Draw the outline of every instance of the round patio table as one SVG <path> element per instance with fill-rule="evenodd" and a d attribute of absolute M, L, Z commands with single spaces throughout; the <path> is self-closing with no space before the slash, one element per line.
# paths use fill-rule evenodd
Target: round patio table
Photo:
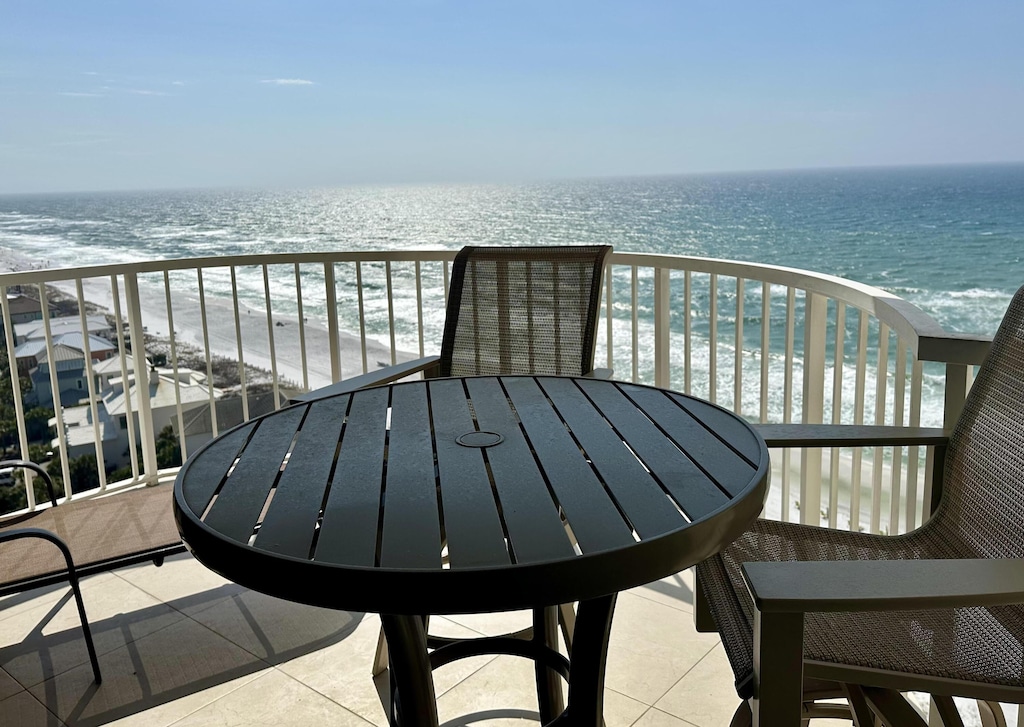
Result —
<path fill-rule="evenodd" d="M 511 653 L 535 659 L 541 718 L 547 723 L 601 725 L 608 639 L 617 592 L 690 568 L 739 536 L 760 513 L 767 489 L 768 455 L 764 440 L 740 417 L 700 399 L 653 387 L 584 377 L 503 376 L 435 379 L 363 389 L 285 408 L 234 428 L 198 450 L 180 469 L 174 488 L 175 517 L 186 545 L 201 562 L 232 581 L 268 594 L 316 606 L 380 613 L 389 648 L 393 691 L 390 719 L 395 723 L 437 726 L 431 669 L 456 658 L 479 653 Z M 425 615 L 532 609 L 535 630 L 532 640 L 502 637 L 463 640 L 429 650 Z M 570 658 L 557 653 L 556 606 L 579 601 Z M 568 704 L 562 710 L 559 674 L 568 679 Z"/>

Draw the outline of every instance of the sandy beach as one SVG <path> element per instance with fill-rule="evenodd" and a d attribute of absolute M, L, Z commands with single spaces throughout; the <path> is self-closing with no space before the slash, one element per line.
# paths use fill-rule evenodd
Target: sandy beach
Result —
<path fill-rule="evenodd" d="M 267 312 L 238 304 L 237 326 L 235 308 L 230 301 L 205 291 L 205 335 L 198 288 L 171 290 L 169 316 L 166 291 L 162 287 L 139 285 L 140 306 L 145 334 L 155 343 L 147 353 L 169 350 L 172 338 L 180 353 L 189 348 L 203 356 L 243 361 L 247 368 L 247 384 L 270 383 L 275 372 L 279 382 L 312 389 L 332 383 L 329 333 L 325 322 L 306 315 L 301 326 L 298 317 L 274 313 L 268 322 Z M 362 345 L 359 336 L 339 331 L 342 379 L 363 373 Z M 83 298 L 103 313 L 113 314 L 115 306 L 109 278 L 91 278 L 83 281 Z M 391 346 L 366 337 L 366 366 L 369 370 L 392 364 Z M 13 272 L 47 267 L 17 255 L 8 249 L 0 249 L 0 270 Z M 52 284 L 64 295 L 77 299 L 74 281 Z M 123 321 L 127 322 L 125 293 L 122 289 L 119 293 Z M 411 352 L 397 351 L 394 360 L 403 361 L 416 357 Z"/>
<path fill-rule="evenodd" d="M 205 294 L 206 332 L 205 338 L 198 290 L 171 290 L 171 316 L 168 316 L 166 292 L 140 286 L 140 305 L 144 327 L 150 336 L 169 341 L 172 335 L 176 344 L 194 347 L 209 355 L 243 361 L 248 366 L 276 373 L 278 377 L 301 387 L 315 388 L 332 383 L 328 328 L 323 322 L 307 316 L 303 322 L 301 335 L 305 340 L 305 373 L 302 358 L 303 347 L 298 318 L 274 313 L 269 323 L 266 311 L 238 305 L 237 327 L 234 307 L 229 301 Z M 339 332 L 343 379 L 363 373 L 360 338 L 350 333 Z M 83 291 L 87 300 L 108 310 L 113 310 L 112 292 L 106 281 L 93 280 L 84 282 Z M 367 368 L 371 369 L 392 363 L 390 347 L 367 338 Z M 413 353 L 398 352 L 395 360 L 402 361 L 413 357 Z"/>

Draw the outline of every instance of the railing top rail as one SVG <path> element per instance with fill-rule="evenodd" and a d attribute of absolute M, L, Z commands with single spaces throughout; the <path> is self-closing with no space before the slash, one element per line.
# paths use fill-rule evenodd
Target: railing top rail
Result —
<path fill-rule="evenodd" d="M 822 295 L 869 312 L 897 333 L 920 360 L 967 364 L 979 364 L 988 350 L 988 337 L 947 333 L 933 318 L 913 304 L 879 288 L 829 274 L 803 269 L 752 262 L 693 256 L 616 251 L 610 257 L 611 264 L 719 274 L 791 287 Z M 407 249 L 382 251 L 337 251 L 164 259 L 139 262 L 79 266 L 71 268 L 52 268 L 0 273 L 0 286 L 22 285 L 130 274 L 160 273 L 164 271 L 288 264 L 318 264 L 362 262 L 407 262 L 450 261 L 458 251 L 452 249 Z"/>
<path fill-rule="evenodd" d="M 453 259 L 457 250 L 427 250 L 373 251 L 339 251 L 296 253 L 278 253 L 234 256 L 214 256 L 150 260 L 140 262 L 88 265 L 63 268 L 48 268 L 4 273 L 0 273 L 0 285 L 6 286 L 45 283 L 64 280 L 96 278 L 129 273 L 142 274 L 178 270 L 192 270 L 200 268 L 236 267 L 287 264 L 316 264 L 350 262 L 415 261 L 443 261 Z"/>

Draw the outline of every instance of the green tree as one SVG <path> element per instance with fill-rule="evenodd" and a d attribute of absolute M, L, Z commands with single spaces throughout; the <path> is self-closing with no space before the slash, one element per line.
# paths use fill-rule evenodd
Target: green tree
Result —
<path fill-rule="evenodd" d="M 168 468 L 182 465 L 180 442 L 171 425 L 167 425 L 158 435 L 156 443 L 157 464 L 159 468 Z"/>
<path fill-rule="evenodd" d="M 18 433 L 14 394 L 11 375 L 12 373 L 6 344 L 0 340 L 0 447 L 8 448 L 18 443 Z M 36 411 L 32 409 L 34 421 L 38 422 L 38 418 L 43 416 L 43 411 L 48 412 L 42 422 L 42 430 L 39 436 L 46 436 L 47 421 L 53 411 L 45 410 Z M 31 380 L 27 377 L 19 377 L 20 389 L 23 396 L 32 390 Z"/>
<path fill-rule="evenodd" d="M 100 479 L 96 457 L 90 454 L 69 460 L 69 473 L 71 480 L 70 492 L 74 493 L 100 487 Z M 60 458 L 55 456 L 48 464 L 46 468 L 55 484 L 63 484 L 63 476 Z"/>
<path fill-rule="evenodd" d="M 12 387 L 11 369 L 6 344 L 1 344 L 0 349 L 0 444 L 5 448 L 17 442 L 17 426 L 14 395 Z"/>
<path fill-rule="evenodd" d="M 36 406 L 25 412 L 25 417 L 27 437 L 29 441 L 38 441 L 50 438 L 49 421 L 54 415 L 54 409 Z"/>
<path fill-rule="evenodd" d="M 14 473 L 15 484 L 8 486 L 0 486 L 0 515 L 27 507 L 27 502 L 25 484 L 25 470 L 18 469 Z M 36 503 L 43 503 L 49 501 L 49 493 L 42 478 L 38 476 L 33 476 L 33 487 Z M 30 459 L 36 463 L 45 461 L 45 453 L 33 452 L 34 447 L 30 447 Z M 64 493 L 60 480 L 54 482 L 55 497 L 60 498 Z"/>

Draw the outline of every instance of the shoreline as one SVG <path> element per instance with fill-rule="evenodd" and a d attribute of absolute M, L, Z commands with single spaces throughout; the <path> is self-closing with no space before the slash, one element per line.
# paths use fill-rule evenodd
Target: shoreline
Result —
<path fill-rule="evenodd" d="M 172 338 L 179 359 L 186 355 L 206 359 L 225 359 L 245 365 L 247 386 L 272 383 L 275 370 L 279 383 L 313 389 L 332 384 L 329 333 L 326 324 L 310 316 L 303 319 L 301 328 L 305 346 L 301 345 L 298 316 L 273 313 L 269 325 L 266 310 L 251 308 L 238 301 L 237 328 L 235 308 L 231 301 L 205 294 L 206 328 L 205 339 L 198 290 L 171 290 L 170 299 L 173 328 L 169 324 L 166 290 L 139 285 L 139 302 L 148 356 L 166 351 L 169 357 Z M 345 331 L 338 332 L 342 379 L 362 374 L 362 342 L 359 336 Z M 114 302 L 109 279 L 94 278 L 82 280 L 83 303 L 106 315 L 114 315 Z M 11 272 L 48 268 L 7 248 L 0 248 L 0 271 Z M 366 370 L 391 365 L 391 347 L 367 336 L 366 343 Z M 47 284 L 62 295 L 77 301 L 78 295 L 74 282 Z M 399 350 L 395 353 L 396 363 L 415 358 L 417 354 Z M 123 323 L 127 323 L 125 294 L 119 292 Z M 303 371 L 303 350 L 307 359 Z M 271 336 L 274 353 L 271 357 Z"/>

